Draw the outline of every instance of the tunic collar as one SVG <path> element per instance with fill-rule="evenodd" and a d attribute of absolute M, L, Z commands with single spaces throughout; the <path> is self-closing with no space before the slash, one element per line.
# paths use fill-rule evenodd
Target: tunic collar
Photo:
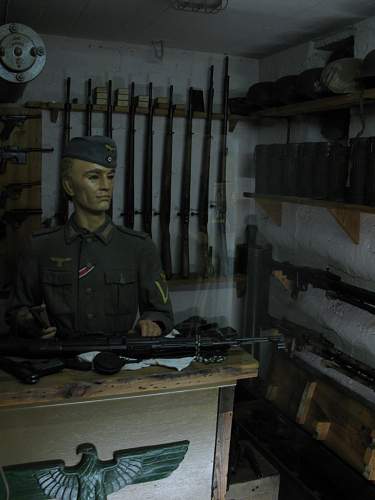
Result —
<path fill-rule="evenodd" d="M 73 214 L 68 221 L 65 226 L 65 239 L 68 244 L 73 242 L 75 239 L 79 238 L 85 239 L 94 237 L 100 240 L 104 244 L 108 245 L 112 238 L 113 233 L 114 225 L 111 219 L 107 215 L 105 222 L 95 232 L 91 232 L 86 229 L 79 226 L 76 222 Z"/>

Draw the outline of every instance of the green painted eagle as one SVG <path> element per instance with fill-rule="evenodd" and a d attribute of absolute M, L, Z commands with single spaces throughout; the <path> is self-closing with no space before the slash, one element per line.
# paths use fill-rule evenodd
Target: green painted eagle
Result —
<path fill-rule="evenodd" d="M 67 468 L 63 462 L 44 462 L 3 467 L 2 483 L 0 487 L 0 500 L 41 500 L 45 499 L 68 500 L 106 500 L 108 495 L 122 489 L 131 484 L 154 481 L 168 477 L 179 466 L 185 455 L 189 445 L 188 440 L 174 443 L 119 451 L 115 452 L 112 460 L 103 461 L 98 458 L 97 450 L 93 444 L 86 443 L 77 446 L 77 454 L 82 454 L 81 460 L 77 465 Z"/>

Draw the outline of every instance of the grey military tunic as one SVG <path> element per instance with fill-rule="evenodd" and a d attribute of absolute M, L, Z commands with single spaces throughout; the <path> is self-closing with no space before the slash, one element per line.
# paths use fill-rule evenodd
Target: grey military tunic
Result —
<path fill-rule="evenodd" d="M 75 334 L 112 333 L 126 332 L 133 327 L 138 310 L 141 319 L 148 319 L 158 323 L 165 330 L 170 330 L 173 325 L 173 316 L 167 287 L 155 245 L 147 235 L 124 227 L 114 225 L 110 219 L 94 233 L 78 227 L 72 216 L 65 226 L 38 232 L 32 236 L 31 250 L 22 257 L 19 263 L 14 292 L 10 307 L 10 315 L 23 306 L 29 307 L 45 303 L 51 324 L 57 327 L 59 336 L 70 336 Z"/>

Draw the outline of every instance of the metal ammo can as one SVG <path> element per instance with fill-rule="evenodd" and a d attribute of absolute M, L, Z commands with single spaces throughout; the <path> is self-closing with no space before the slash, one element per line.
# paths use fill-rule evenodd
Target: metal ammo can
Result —
<path fill-rule="evenodd" d="M 298 173 L 300 166 L 299 164 L 300 160 L 299 155 L 299 151 L 300 143 L 290 143 L 284 145 L 283 149 L 284 153 L 283 164 L 283 176 L 284 180 L 283 185 L 284 190 L 283 194 L 287 196 L 298 196 Z"/>
<path fill-rule="evenodd" d="M 330 142 L 330 162 L 328 172 L 328 199 L 334 201 L 345 201 L 346 184 L 348 172 L 348 147 L 338 142 Z"/>
<path fill-rule="evenodd" d="M 309 198 L 312 198 L 313 194 L 313 178 L 314 166 L 316 161 L 315 154 L 315 143 L 310 142 L 300 143 L 299 154 L 299 165 L 297 177 L 297 188 L 298 196 Z"/>
<path fill-rule="evenodd" d="M 365 200 L 366 204 L 369 205 L 375 206 L 375 137 L 369 137 L 368 140 L 368 156 L 366 185 Z"/>
<path fill-rule="evenodd" d="M 270 192 L 269 183 L 270 185 L 270 170 L 271 150 L 269 145 L 256 145 L 254 154 L 255 164 L 255 190 L 256 194 L 269 194 Z"/>
<path fill-rule="evenodd" d="M 331 144 L 328 142 L 315 142 L 314 145 L 314 155 L 315 159 L 313 171 L 312 182 L 312 197 L 316 199 L 328 199 L 329 185 L 330 152 Z"/>
<path fill-rule="evenodd" d="M 283 195 L 285 190 L 285 180 L 284 173 L 285 163 L 284 159 L 285 155 L 285 144 L 272 144 L 269 146 L 270 150 L 270 158 L 269 185 L 269 193 L 276 195 Z"/>
<path fill-rule="evenodd" d="M 349 179 L 348 202 L 356 204 L 364 204 L 366 201 L 366 191 L 368 155 L 369 138 L 353 138 L 350 140 L 349 159 Z"/>

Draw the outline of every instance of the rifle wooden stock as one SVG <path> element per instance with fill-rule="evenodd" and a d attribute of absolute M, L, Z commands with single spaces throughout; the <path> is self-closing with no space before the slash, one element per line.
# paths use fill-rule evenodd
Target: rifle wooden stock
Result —
<path fill-rule="evenodd" d="M 210 169 L 211 155 L 212 133 L 212 124 L 213 102 L 214 93 L 213 80 L 213 75 L 214 67 L 210 66 L 210 81 L 207 99 L 207 115 L 205 127 L 205 131 L 203 149 L 203 153 L 202 170 L 200 184 L 198 216 L 198 221 L 199 239 L 202 263 L 202 267 L 201 274 L 203 278 L 207 278 L 210 273 L 210 259 L 208 237 L 208 217 L 209 195 L 209 185 Z"/>
<path fill-rule="evenodd" d="M 149 103 L 147 119 L 146 148 L 144 171 L 143 196 L 143 205 L 142 210 L 144 231 L 152 237 L 152 192 L 153 186 L 152 182 L 153 166 L 153 120 L 154 108 L 152 88 L 152 82 L 149 85 Z"/>
<path fill-rule="evenodd" d="M 132 81 L 129 102 L 129 114 L 127 142 L 125 177 L 125 197 L 124 222 L 125 226 L 133 229 L 134 225 L 134 148 L 135 126 L 136 99 L 134 93 L 135 84 Z"/>
<path fill-rule="evenodd" d="M 186 129 L 185 148 L 184 160 L 182 176 L 181 199 L 181 206 L 180 210 L 181 222 L 181 275 L 184 279 L 189 277 L 189 267 L 190 263 L 189 254 L 189 230 L 190 208 L 191 175 L 192 140 L 193 131 L 192 133 L 193 108 L 192 105 L 192 87 L 190 87 Z"/>
<path fill-rule="evenodd" d="M 172 156 L 173 138 L 173 119 L 175 110 L 175 106 L 173 104 L 173 86 L 170 86 L 168 115 L 167 120 L 167 127 L 164 148 L 164 154 L 162 176 L 162 180 L 160 200 L 160 220 L 161 242 L 161 258 L 164 271 L 167 279 L 170 279 L 172 275 L 172 264 L 170 238 L 171 199 Z"/>
<path fill-rule="evenodd" d="M 92 134 L 92 111 L 93 107 L 92 98 L 92 79 L 90 78 L 87 82 L 87 93 L 86 114 L 86 131 L 85 129 L 86 136 L 91 136 Z"/>
<path fill-rule="evenodd" d="M 112 81 L 110 80 L 108 81 L 107 96 L 107 103 L 106 116 L 106 120 L 105 135 L 108 137 L 112 138 L 112 134 L 113 130 L 112 121 L 113 108 L 112 103 Z"/>
<path fill-rule="evenodd" d="M 70 133 L 71 127 L 70 123 L 71 105 L 71 79 L 69 76 L 66 81 L 66 96 L 64 105 L 63 124 L 63 149 L 70 140 Z M 58 203 L 56 216 L 57 224 L 62 225 L 66 223 L 68 219 L 69 215 L 69 201 L 66 195 L 60 180 L 59 186 Z"/>
<path fill-rule="evenodd" d="M 228 266 L 228 261 L 226 235 L 226 213 L 227 209 L 226 192 L 226 166 L 228 150 L 227 149 L 228 112 L 229 86 L 228 59 L 226 56 L 225 61 L 224 94 L 223 99 L 222 139 L 219 170 L 217 188 L 216 206 L 217 216 L 217 267 L 216 271 L 219 276 L 227 276 L 229 271 Z"/>

